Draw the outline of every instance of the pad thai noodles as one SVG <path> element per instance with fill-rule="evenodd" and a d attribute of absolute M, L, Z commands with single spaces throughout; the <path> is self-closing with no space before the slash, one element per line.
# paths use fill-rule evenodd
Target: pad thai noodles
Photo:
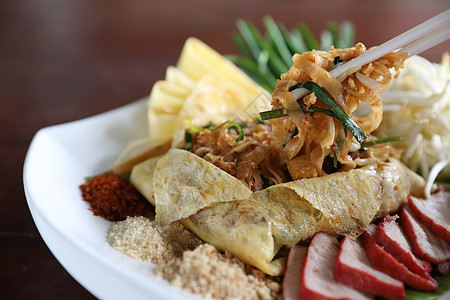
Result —
<path fill-rule="evenodd" d="M 194 153 L 239 179 L 253 191 L 261 190 L 268 186 L 294 180 L 317 177 L 339 171 L 350 170 L 372 162 L 390 157 L 399 157 L 399 152 L 387 144 L 381 144 L 374 147 L 365 148 L 336 116 L 314 92 L 296 100 L 292 91 L 298 84 L 305 82 L 316 82 L 334 100 L 347 116 L 353 120 L 364 133 L 365 141 L 376 140 L 371 134 L 381 124 L 383 108 L 379 92 L 388 85 L 392 77 L 396 77 L 406 58 L 406 54 L 391 53 L 363 67 L 355 73 L 346 77 L 342 82 L 328 73 L 341 64 L 367 52 L 364 44 L 358 43 L 355 47 L 344 49 L 333 49 L 329 52 L 315 50 L 293 56 L 293 65 L 286 74 L 282 74 L 272 95 L 272 111 L 282 110 L 282 116 L 263 122 L 257 120 L 229 122 L 223 126 L 215 126 L 207 125 L 203 128 L 190 128 L 187 134 L 189 147 Z M 368 115 L 357 117 L 352 115 L 362 101 L 370 106 L 371 111 Z M 238 137 L 242 131 L 242 138 Z"/>

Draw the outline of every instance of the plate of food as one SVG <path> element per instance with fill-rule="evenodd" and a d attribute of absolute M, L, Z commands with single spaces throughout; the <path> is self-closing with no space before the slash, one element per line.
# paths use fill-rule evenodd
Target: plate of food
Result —
<path fill-rule="evenodd" d="M 329 295 L 359 299 L 377 296 L 398 299 L 437 298 L 448 292 L 450 258 L 448 218 L 448 149 L 450 122 L 448 55 L 439 65 L 418 57 L 408 59 L 408 54 L 391 52 L 340 77 L 328 75 L 348 62 L 370 51 L 361 43 L 353 44 L 351 23 L 340 24 L 341 31 L 329 30 L 323 34 L 322 45 L 313 39 L 303 24 L 290 32 L 267 16 L 263 21 L 268 31 L 264 39 L 250 22 L 238 21 L 241 35 L 235 38 L 243 55 L 224 57 L 197 38 L 188 38 L 176 66 L 168 67 L 165 78 L 155 83 L 149 97 L 111 111 L 78 121 L 41 129 L 31 143 L 24 166 L 24 187 L 30 211 L 42 237 L 56 258 L 73 277 L 95 296 L 102 299 L 177 299 L 181 298 L 290 299 Z M 419 77 L 428 80 L 422 87 L 411 83 Z M 417 123 L 418 112 L 425 122 Z"/>

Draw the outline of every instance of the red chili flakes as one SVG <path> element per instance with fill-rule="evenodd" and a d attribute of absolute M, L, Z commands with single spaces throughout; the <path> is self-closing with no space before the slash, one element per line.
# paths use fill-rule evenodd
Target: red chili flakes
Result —
<path fill-rule="evenodd" d="M 90 210 L 96 215 L 112 221 L 120 221 L 126 219 L 127 216 L 146 216 L 146 217 L 154 215 L 154 210 L 152 206 L 136 189 L 130 182 L 114 174 L 106 173 L 106 174 L 95 176 L 80 187 L 83 199 L 91 204 Z"/>

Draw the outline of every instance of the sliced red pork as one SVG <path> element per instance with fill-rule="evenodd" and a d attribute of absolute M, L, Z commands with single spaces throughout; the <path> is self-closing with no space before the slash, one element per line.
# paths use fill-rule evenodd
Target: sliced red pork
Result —
<path fill-rule="evenodd" d="M 430 263 L 419 259 L 413 254 L 411 246 L 401 227 L 395 221 L 399 216 L 386 216 L 377 227 L 377 232 L 375 236 L 375 241 L 400 262 L 407 266 L 411 271 L 423 276 L 428 277 L 432 267 Z"/>
<path fill-rule="evenodd" d="M 441 274 L 446 275 L 449 273 L 450 269 L 450 260 L 448 260 L 448 261 L 440 263 L 437 265 L 438 269 Z"/>
<path fill-rule="evenodd" d="M 416 289 L 426 291 L 434 291 L 438 289 L 438 283 L 429 275 L 426 277 L 421 276 L 409 270 L 405 265 L 401 263 L 377 244 L 373 236 L 368 232 L 376 232 L 369 227 L 368 230 L 364 231 L 362 235 L 362 243 L 372 267 L 389 275 L 390 276 L 403 282 L 409 286 Z M 372 224 L 368 226 L 375 227 Z"/>
<path fill-rule="evenodd" d="M 417 218 L 435 234 L 447 243 L 450 243 L 450 193 L 441 189 L 441 190 L 436 193 L 431 195 L 430 199 L 425 200 L 413 197 L 409 197 L 408 203 L 412 211 Z"/>
<path fill-rule="evenodd" d="M 335 265 L 333 274 L 336 281 L 341 283 L 366 292 L 370 292 L 376 295 L 392 299 L 405 299 L 405 290 L 403 282 L 393 278 L 388 275 L 373 268 L 370 263 L 366 253 L 359 240 L 352 240 L 346 236 L 341 243 L 338 257 Z"/>
<path fill-rule="evenodd" d="M 370 295 L 358 291 L 352 288 L 335 281 L 333 277 L 333 270 L 339 251 L 339 243 L 336 237 L 324 232 L 319 232 L 314 237 L 309 245 L 305 262 L 303 269 L 300 288 L 300 294 L 302 299 L 373 299 Z"/>
<path fill-rule="evenodd" d="M 287 261 L 287 265 L 285 274 L 283 282 L 283 300 L 293 300 L 300 299 L 300 287 L 301 275 L 308 248 L 305 246 L 297 245 L 292 247 L 291 246 L 289 253 Z"/>
<path fill-rule="evenodd" d="M 400 223 L 411 244 L 413 252 L 416 256 L 424 260 L 437 264 L 443 264 L 439 269 L 443 272 L 449 272 L 445 268 L 446 265 L 448 269 L 448 261 L 450 261 L 450 245 L 441 239 L 439 238 L 417 219 L 412 213 L 409 207 L 404 207 L 401 212 L 400 217 Z"/>

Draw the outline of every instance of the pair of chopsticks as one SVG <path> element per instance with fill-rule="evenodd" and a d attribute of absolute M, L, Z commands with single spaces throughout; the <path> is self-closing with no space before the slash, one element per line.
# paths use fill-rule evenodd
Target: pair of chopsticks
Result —
<path fill-rule="evenodd" d="M 380 58 L 389 53 L 395 51 L 401 53 L 408 53 L 409 57 L 420 53 L 450 38 L 450 8 L 432 18 L 395 37 L 390 40 L 354 59 L 330 71 L 330 74 L 341 81 L 351 74 L 359 70 L 361 66 L 365 65 Z M 292 92 L 296 100 L 306 95 L 309 91 L 305 89 L 297 89 Z"/>

